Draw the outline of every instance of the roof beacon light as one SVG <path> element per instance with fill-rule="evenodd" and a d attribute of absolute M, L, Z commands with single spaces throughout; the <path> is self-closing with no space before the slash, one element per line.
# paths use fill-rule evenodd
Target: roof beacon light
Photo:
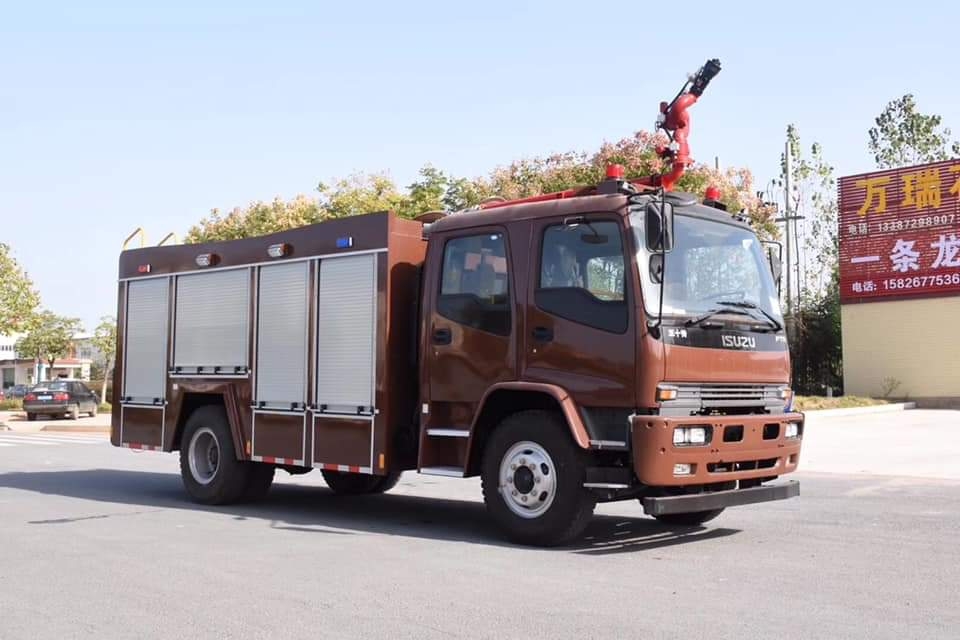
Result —
<path fill-rule="evenodd" d="M 718 201 L 720 198 L 720 191 L 718 187 L 714 185 L 711 185 L 706 188 L 705 193 L 705 199 L 707 200 Z"/>
<path fill-rule="evenodd" d="M 340 249 L 353 248 L 353 239 L 350 235 L 346 237 L 341 237 L 337 238 L 336 243 L 336 248 Z"/>
<path fill-rule="evenodd" d="M 141 264 L 143 265 L 139 265 L 137 271 L 141 274 L 149 274 L 151 271 L 151 265 L 149 264 Z"/>
<path fill-rule="evenodd" d="M 203 254 L 199 254 L 195 260 L 196 264 L 200 267 L 208 267 L 217 264 L 218 260 L 218 255 L 211 253 L 207 253 Z"/>
<path fill-rule="evenodd" d="M 289 255 L 290 251 L 290 245 L 285 243 L 279 243 L 268 246 L 268 255 L 272 258 L 280 258 Z"/>
<path fill-rule="evenodd" d="M 625 172 L 624 166 L 620 164 L 611 164 L 606 166 L 606 178 L 616 180 L 623 180 Z"/>

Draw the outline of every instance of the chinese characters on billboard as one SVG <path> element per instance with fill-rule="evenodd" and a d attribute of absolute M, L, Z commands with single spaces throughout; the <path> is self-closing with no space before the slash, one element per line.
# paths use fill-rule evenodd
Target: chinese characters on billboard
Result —
<path fill-rule="evenodd" d="M 840 295 L 843 303 L 926 295 L 960 295 L 960 159 L 841 178 L 839 187 Z"/>

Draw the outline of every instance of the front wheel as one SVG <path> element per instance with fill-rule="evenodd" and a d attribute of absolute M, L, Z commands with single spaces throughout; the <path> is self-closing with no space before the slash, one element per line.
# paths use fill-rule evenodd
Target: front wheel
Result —
<path fill-rule="evenodd" d="M 566 425 L 558 415 L 547 411 L 536 410 L 520 412 L 507 417 L 499 424 L 489 440 L 484 453 L 482 473 L 483 496 L 489 513 L 513 541 L 524 544 L 550 546 L 567 543 L 581 534 L 592 516 L 596 500 L 583 486 L 586 463 L 584 453 L 573 442 Z"/>
<path fill-rule="evenodd" d="M 668 514 L 659 515 L 654 517 L 659 521 L 664 524 L 676 526 L 696 526 L 712 520 L 721 514 L 725 508 L 714 509 L 695 512 Z"/>
<path fill-rule="evenodd" d="M 78 420 L 80 412 L 79 403 L 71 407 L 68 414 L 70 420 Z"/>
<path fill-rule="evenodd" d="M 96 403 L 94 403 L 91 410 L 89 414 L 91 418 L 96 417 L 98 412 L 98 407 Z"/>

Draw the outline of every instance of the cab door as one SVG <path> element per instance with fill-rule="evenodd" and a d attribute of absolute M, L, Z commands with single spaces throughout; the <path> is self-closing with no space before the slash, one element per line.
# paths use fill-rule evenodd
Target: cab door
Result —
<path fill-rule="evenodd" d="M 617 214 L 590 214 L 581 216 L 538 220 L 534 224 L 522 352 L 522 373 L 525 380 L 556 384 L 567 390 L 580 408 L 592 439 L 606 439 L 612 432 L 602 425 L 613 421 L 616 435 L 636 404 L 635 376 L 636 330 L 632 285 L 633 271 L 625 249 L 627 245 L 623 219 Z"/>
<path fill-rule="evenodd" d="M 424 360 L 426 367 L 426 387 L 423 391 L 423 416 L 427 429 L 465 437 L 484 393 L 493 383 L 516 378 L 514 290 L 506 229 L 499 227 L 489 227 L 448 234 L 430 240 L 442 244 L 442 249 L 430 254 L 424 287 L 431 287 L 429 311 L 425 319 Z"/>

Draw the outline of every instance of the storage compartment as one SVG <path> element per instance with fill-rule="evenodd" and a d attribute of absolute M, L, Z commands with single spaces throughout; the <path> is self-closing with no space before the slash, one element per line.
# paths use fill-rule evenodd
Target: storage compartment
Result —
<path fill-rule="evenodd" d="M 377 259 L 374 253 L 321 259 L 319 271 L 317 339 L 316 394 L 315 408 L 318 412 L 354 415 L 372 415 L 375 411 L 374 389 L 377 330 L 376 315 L 377 277 L 376 273 Z"/>
<path fill-rule="evenodd" d="M 259 279 L 257 346 L 257 357 L 255 369 L 255 401 L 258 408 L 291 410 L 305 408 L 307 387 L 309 262 L 299 262 L 261 267 Z"/>
<path fill-rule="evenodd" d="M 313 466 L 355 467 L 358 469 L 343 469 L 371 473 L 373 465 L 373 419 L 330 418 L 316 417 L 313 424 Z"/>
<path fill-rule="evenodd" d="M 305 464 L 306 450 L 306 416 L 302 414 L 284 414 L 255 411 L 253 417 L 252 452 L 252 460 L 280 464 L 301 465 Z"/>
<path fill-rule="evenodd" d="M 127 300 L 125 330 L 122 398 L 126 402 L 152 404 L 162 402 L 165 396 L 166 382 L 168 309 L 169 305 L 169 280 L 165 277 L 128 282 L 127 287 Z"/>
<path fill-rule="evenodd" d="M 133 448 L 140 448 L 161 449 L 163 444 L 164 428 L 164 407 L 138 407 L 125 405 L 121 407 L 120 426 L 121 444 Z"/>
<path fill-rule="evenodd" d="M 180 276 L 176 279 L 176 306 L 174 356 L 174 373 L 188 374 L 201 373 L 207 375 L 244 373 L 248 367 L 250 298 L 250 269 L 238 269 Z"/>

